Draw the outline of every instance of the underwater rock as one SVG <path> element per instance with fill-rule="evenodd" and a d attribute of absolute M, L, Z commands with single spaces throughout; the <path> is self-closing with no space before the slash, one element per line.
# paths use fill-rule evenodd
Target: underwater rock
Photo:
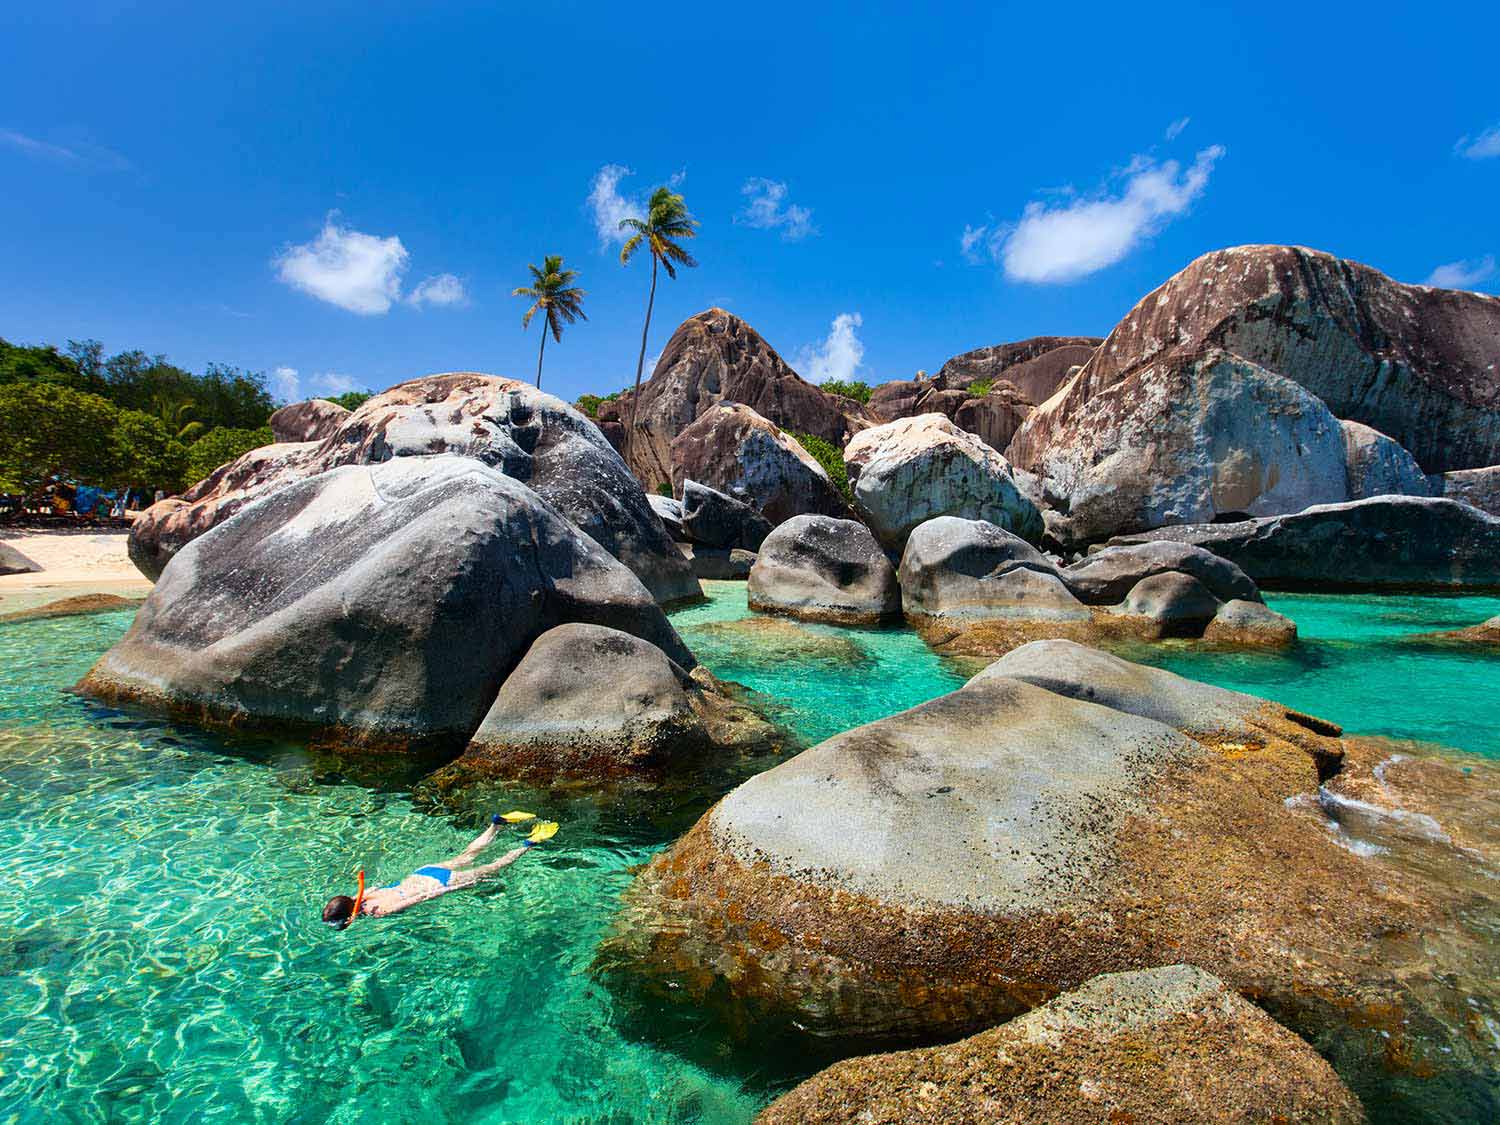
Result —
<path fill-rule="evenodd" d="M 1302 1040 L 1203 970 L 1182 964 L 1100 976 L 1000 1026 L 949 1045 L 848 1059 L 820 1072 L 774 1102 L 757 1119 L 757 1125 L 827 1125 L 919 1122 L 1093 1123 L 1103 1121 L 1286 1122 L 1362 1123 L 1366 1118 L 1358 1100 L 1327 1063 Z"/>
<path fill-rule="evenodd" d="M 1288 588 L 1372 589 L 1391 588 L 1434 589 L 1500 587 L 1500 518 L 1448 498 L 1383 496 L 1340 504 L 1315 506 L 1299 513 L 1224 524 L 1199 524 L 1164 528 L 1139 536 L 1122 537 L 1118 542 L 1172 541 L 1200 546 L 1236 564 L 1258 584 Z"/>
<path fill-rule="evenodd" d="M 1409 451 L 1428 473 L 1500 464 L 1500 386 L 1493 366 L 1500 349 L 1500 297 L 1400 283 L 1367 266 L 1301 247 L 1252 244 L 1204 254 L 1143 299 L 1121 320 L 1056 403 L 1046 403 L 1029 418 L 1006 454 L 1015 465 L 1037 472 L 1043 461 L 1068 452 L 1089 413 L 1102 417 L 1117 408 L 1105 404 L 1138 401 L 1146 370 L 1177 364 L 1173 356 L 1215 347 L 1298 384 L 1338 416 L 1371 426 Z M 1197 519 L 1183 511 L 1179 523 Z"/>
<path fill-rule="evenodd" d="M 802 379 L 751 325 L 721 308 L 711 308 L 685 320 L 668 340 L 649 379 L 641 385 L 635 439 L 629 444 L 630 468 L 649 490 L 673 482 L 672 441 L 719 401 L 741 403 L 786 431 L 813 434 L 841 449 L 850 435 L 879 421 L 871 410 L 852 399 L 832 395 Z M 620 436 L 632 416 L 633 390 L 599 407 L 600 423 L 620 426 Z"/>
<path fill-rule="evenodd" d="M 557 625 L 574 620 L 614 627 L 652 642 L 685 669 L 696 662 L 639 579 L 531 489 L 470 457 L 445 455 L 341 467 L 277 490 L 186 545 L 169 564 L 125 637 L 106 653 L 79 685 L 80 691 L 109 700 L 134 702 L 205 721 L 294 727 L 331 743 L 397 750 L 458 750 L 479 725 L 504 680 L 538 635 Z"/>
<path fill-rule="evenodd" d="M 600 962 L 622 987 L 705 1007 L 741 1038 L 941 1039 L 967 1034 L 1024 1012 L 1099 975 L 1181 961 L 1213 973 L 1327 1054 L 1356 1092 L 1422 1118 L 1459 1108 L 1480 1120 L 1495 1108 L 1500 1047 L 1483 1024 L 1500 997 L 1490 975 L 1500 959 L 1489 932 L 1500 916 L 1492 878 L 1484 899 L 1390 855 L 1355 854 L 1330 832 L 1323 816 L 1303 808 L 1340 769 L 1346 745 L 1337 726 L 1260 699 L 1205 685 L 1060 641 L 1020 648 L 950 695 L 826 741 L 737 788 L 637 878 Z"/>
<path fill-rule="evenodd" d="M 846 515 L 849 508 L 824 469 L 794 438 L 744 404 L 721 401 L 705 411 L 671 442 L 673 485 L 680 489 L 685 480 L 693 480 L 731 496 L 755 508 L 774 526 L 800 514 Z"/>
<path fill-rule="evenodd" d="M 753 616 L 729 621 L 715 621 L 692 627 L 688 634 L 693 638 L 703 638 L 704 642 L 730 649 L 736 661 L 754 661 L 763 666 L 775 666 L 790 662 L 820 661 L 834 668 L 857 670 L 870 665 L 873 659 L 850 634 L 809 628 L 786 618 L 769 616 Z"/>
<path fill-rule="evenodd" d="M 325 399 L 311 399 L 282 406 L 271 415 L 268 423 L 276 443 L 298 443 L 320 441 L 332 435 L 351 413 L 348 409 Z"/>
<path fill-rule="evenodd" d="M 0 622 L 11 622 L 110 612 L 137 607 L 145 600 L 139 597 L 129 598 L 107 593 L 93 593 L 65 597 L 26 609 L 12 612 L 0 613 Z"/>
<path fill-rule="evenodd" d="M 428 376 L 402 383 L 366 401 L 321 442 L 265 446 L 220 469 L 179 498 L 153 505 L 133 523 L 130 557 L 152 579 L 183 544 L 227 518 L 246 503 L 298 481 L 342 465 L 375 464 L 389 459 L 447 454 L 467 456 L 529 486 L 612 555 L 632 570 L 661 604 L 702 597 L 701 589 L 649 506 L 645 494 L 594 424 L 566 403 L 525 383 L 478 373 L 462 372 Z"/>
<path fill-rule="evenodd" d="M 1430 495 L 1430 486 L 1419 465 L 1407 450 L 1386 435 L 1362 423 L 1345 420 L 1340 423 L 1344 438 L 1349 490 L 1348 499 L 1356 500 L 1374 496 L 1391 494 L 1425 496 Z"/>
<path fill-rule="evenodd" d="M 771 524 L 753 508 L 741 501 L 693 480 L 684 481 L 682 489 L 683 533 L 692 544 L 728 550 L 737 548 L 757 552 L 771 530 Z"/>
<path fill-rule="evenodd" d="M 1496 616 L 1476 625 L 1456 630 L 1418 634 L 1404 639 L 1416 643 L 1453 644 L 1500 648 L 1500 616 Z"/>
<path fill-rule="evenodd" d="M 542 633 L 506 680 L 462 756 L 442 772 L 456 780 L 483 776 L 545 781 L 564 779 L 659 778 L 669 772 L 692 768 L 711 755 L 764 749 L 774 738 L 774 729 L 749 709 L 701 683 L 650 642 L 605 626 L 569 623 Z"/>
<path fill-rule="evenodd" d="M 1173 352 L 1131 371 L 1128 378 L 1082 403 L 1046 428 L 1036 421 L 1051 407 L 1056 415 L 1064 398 L 1036 410 L 1009 447 L 1022 452 L 1017 466 L 1040 474 L 1047 500 L 1063 517 L 1048 526 L 1067 543 L 1090 543 L 1118 534 L 1174 524 L 1208 522 L 1229 514 L 1272 515 L 1348 499 L 1343 430 L 1327 407 L 1298 383 L 1221 349 L 1210 348 L 1198 353 Z"/>
<path fill-rule="evenodd" d="M 894 569 L 866 526 L 859 522 L 822 515 L 799 515 L 778 526 L 763 542 L 749 577 L 748 595 L 750 609 L 818 621 L 850 625 L 875 624 L 901 615 L 901 594 Z"/>
<path fill-rule="evenodd" d="M 945 515 L 987 520 L 1030 541 L 1039 539 L 1044 529 L 1039 511 L 1018 489 L 1011 467 L 1002 455 L 940 414 L 925 414 L 864 430 L 851 440 L 845 452 L 856 508 L 884 545 L 899 550 L 913 529 L 930 519 Z"/>

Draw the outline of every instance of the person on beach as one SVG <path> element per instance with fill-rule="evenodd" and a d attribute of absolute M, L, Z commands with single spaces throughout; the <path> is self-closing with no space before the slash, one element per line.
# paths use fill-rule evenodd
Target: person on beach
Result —
<path fill-rule="evenodd" d="M 528 850 L 553 836 L 559 826 L 554 822 L 539 823 L 521 844 L 494 862 L 476 867 L 471 866 L 480 853 L 495 840 L 503 827 L 535 819 L 534 814 L 516 812 L 492 816 L 490 826 L 456 856 L 440 864 L 423 866 L 399 882 L 366 892 L 364 888 L 364 871 L 359 872 L 359 886 L 356 896 L 334 895 L 323 908 L 322 921 L 341 931 L 357 916 L 382 917 L 400 912 L 412 906 L 450 892 L 471 887 L 512 863 Z"/>

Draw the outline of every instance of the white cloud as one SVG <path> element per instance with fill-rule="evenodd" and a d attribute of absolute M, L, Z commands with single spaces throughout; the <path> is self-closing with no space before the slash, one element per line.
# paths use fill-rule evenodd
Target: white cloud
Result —
<path fill-rule="evenodd" d="M 127 170 L 132 166 L 125 157 L 104 147 L 85 142 L 75 142 L 68 146 L 43 141 L 13 130 L 0 129 L 0 144 L 7 145 L 33 157 L 70 164 L 83 168 L 94 168 L 117 171 Z"/>
<path fill-rule="evenodd" d="M 409 255 L 397 236 L 385 238 L 360 232 L 338 225 L 336 213 L 331 212 L 317 238 L 309 243 L 288 247 L 276 260 L 279 278 L 285 283 L 328 303 L 362 315 L 383 315 L 400 296 L 401 278 L 407 267 Z"/>
<path fill-rule="evenodd" d="M 297 369 L 287 366 L 280 366 L 275 369 L 271 377 L 271 389 L 274 397 L 279 401 L 288 403 L 300 401 L 301 397 L 299 374 Z"/>
<path fill-rule="evenodd" d="M 986 260 L 996 260 L 1005 239 L 1014 228 L 1009 225 L 995 225 L 987 224 L 975 227 L 967 224 L 960 238 L 960 248 L 962 257 L 971 264 L 980 264 Z"/>
<path fill-rule="evenodd" d="M 1204 191 L 1215 163 L 1226 153 L 1224 147 L 1215 144 L 1199 152 L 1191 166 L 1184 170 L 1175 160 L 1159 164 L 1151 157 L 1137 156 L 1114 178 L 1124 177 L 1125 183 L 1112 194 L 1108 189 L 1054 207 L 1037 201 L 1029 204 L 1011 229 L 966 227 L 960 241 L 971 261 L 981 247 L 1001 264 L 1009 280 L 1040 283 L 1060 283 L 1079 279 L 1116 263 L 1177 216 L 1183 215 Z"/>
<path fill-rule="evenodd" d="M 1185 116 L 1172 122 L 1165 131 L 1165 139 L 1169 142 L 1175 140 L 1185 129 L 1189 124 L 1191 120 L 1190 116 Z"/>
<path fill-rule="evenodd" d="M 787 199 L 788 189 L 786 183 L 759 177 L 751 177 L 742 185 L 741 192 L 747 199 L 745 209 L 734 218 L 737 223 L 759 229 L 780 229 L 783 240 L 796 241 L 817 232 L 811 221 L 811 209 L 790 203 Z"/>
<path fill-rule="evenodd" d="M 466 304 L 468 300 L 468 295 L 461 279 L 450 273 L 444 273 L 427 278 L 414 288 L 406 299 L 409 303 L 419 306 L 423 304 L 446 306 Z"/>
<path fill-rule="evenodd" d="M 587 204 L 592 214 L 601 250 L 607 249 L 612 243 L 623 243 L 628 235 L 620 229 L 619 223 L 626 218 L 645 218 L 645 207 L 640 201 L 624 197 L 618 190 L 619 180 L 632 174 L 631 168 L 616 164 L 607 164 L 600 168 L 593 178 Z M 685 171 L 678 175 L 685 176 Z"/>
<path fill-rule="evenodd" d="M 1436 287 L 1455 289 L 1470 289 L 1495 276 L 1497 272 L 1497 264 L 1494 255 L 1486 255 L 1478 259 L 1456 261 L 1436 267 L 1423 284 Z"/>
<path fill-rule="evenodd" d="M 828 336 L 818 344 L 802 348 L 795 358 L 795 366 L 805 378 L 814 383 L 823 383 L 830 380 L 850 381 L 859 369 L 864 353 L 864 347 L 855 330 L 862 326 L 862 316 L 857 312 L 839 314 L 834 318 Z"/>
<path fill-rule="evenodd" d="M 81 157 L 78 153 L 66 147 L 45 142 L 11 130 L 0 130 L 0 141 L 33 156 L 72 162 L 80 161 Z"/>
<path fill-rule="evenodd" d="M 317 394 L 331 394 L 335 395 L 364 389 L 364 382 L 352 376 L 335 372 L 323 372 L 312 377 L 311 382 L 318 387 Z"/>
<path fill-rule="evenodd" d="M 1500 123 L 1485 130 L 1473 138 L 1466 135 L 1460 138 L 1453 148 L 1455 152 L 1470 159 L 1480 159 L 1500 157 Z"/>

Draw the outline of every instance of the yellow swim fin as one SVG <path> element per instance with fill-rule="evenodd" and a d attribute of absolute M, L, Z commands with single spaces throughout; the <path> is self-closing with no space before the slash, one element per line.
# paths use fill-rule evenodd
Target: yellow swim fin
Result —
<path fill-rule="evenodd" d="M 558 823 L 549 821 L 537 825 L 527 837 L 527 842 L 531 844 L 540 843 L 553 837 L 557 832 L 559 827 Z"/>
<path fill-rule="evenodd" d="M 536 819 L 536 814 L 530 812 L 520 811 L 511 811 L 502 815 L 501 819 L 512 824 L 516 824 Z"/>

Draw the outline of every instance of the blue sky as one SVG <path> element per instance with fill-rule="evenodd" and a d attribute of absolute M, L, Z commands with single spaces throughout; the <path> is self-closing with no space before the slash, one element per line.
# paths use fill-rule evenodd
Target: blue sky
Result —
<path fill-rule="evenodd" d="M 538 324 L 523 333 L 513 287 L 550 251 L 581 271 L 590 318 L 548 348 L 544 387 L 566 396 L 621 387 L 632 378 L 649 271 L 644 260 L 622 270 L 606 222 L 674 176 L 703 229 L 693 248 L 702 265 L 661 284 L 649 352 L 657 353 L 679 320 L 716 303 L 746 318 L 809 377 L 905 378 L 967 348 L 1044 333 L 1105 333 L 1141 296 L 1200 253 L 1245 242 L 1298 242 L 1366 262 L 1397 277 L 1500 292 L 1500 89 L 1494 81 L 1500 5 L 1153 5 L 702 6 L 359 3 L 77 3 L 9 4 L 0 20 L 0 336 L 26 343 L 97 337 L 111 350 L 140 346 L 197 369 L 210 360 L 266 371 L 285 394 L 383 386 L 430 371 L 465 368 L 532 377 Z"/>

